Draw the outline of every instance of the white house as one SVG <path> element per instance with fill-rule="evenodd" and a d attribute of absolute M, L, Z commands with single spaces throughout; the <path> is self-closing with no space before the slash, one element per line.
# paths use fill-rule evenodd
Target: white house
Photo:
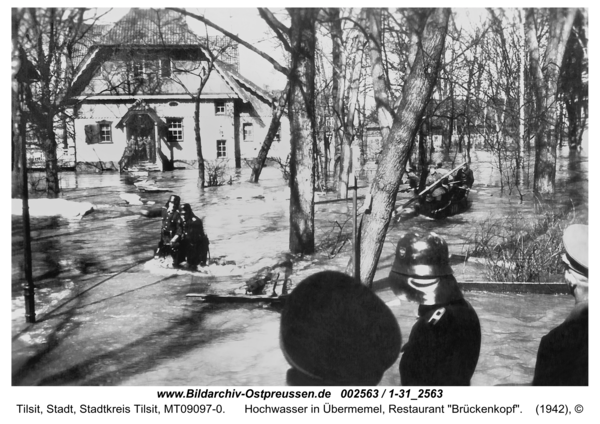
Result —
<path fill-rule="evenodd" d="M 133 153 L 131 164 L 146 162 L 155 163 L 165 170 L 180 166 L 197 166 L 198 159 L 195 134 L 197 95 L 202 79 L 206 77 L 211 56 L 213 67 L 199 98 L 199 117 L 202 151 L 205 160 L 224 159 L 232 166 L 240 167 L 244 159 L 256 158 L 270 124 L 273 100 L 272 95 L 245 78 L 237 71 L 238 63 L 237 45 L 224 37 L 200 38 L 190 31 L 181 15 L 173 11 L 134 8 L 111 28 L 87 43 L 89 47 L 81 61 L 73 85 L 74 117 L 73 128 L 77 170 L 84 171 L 90 168 L 119 169 L 119 163 L 128 144 Z M 272 146 L 269 156 L 285 158 L 289 152 L 289 121 L 283 117 L 279 136 Z"/>

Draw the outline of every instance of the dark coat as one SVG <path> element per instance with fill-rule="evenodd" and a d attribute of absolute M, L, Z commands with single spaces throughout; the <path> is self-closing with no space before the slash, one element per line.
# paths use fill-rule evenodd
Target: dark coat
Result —
<path fill-rule="evenodd" d="M 161 213 L 162 217 L 161 234 L 161 241 L 165 244 L 169 245 L 174 236 L 179 235 L 181 239 L 182 230 L 180 212 L 176 209 L 170 212 L 169 213 L 167 208 L 163 206 Z"/>
<path fill-rule="evenodd" d="M 464 187 L 471 188 L 474 182 L 474 175 L 472 170 L 470 169 L 467 170 L 463 168 L 462 168 L 457 172 L 456 179 L 456 180 L 460 182 L 460 185 Z"/>
<path fill-rule="evenodd" d="M 181 256 L 182 254 L 181 260 L 185 260 L 189 266 L 193 267 L 202 263 L 206 263 L 209 249 L 209 240 L 203 229 L 203 224 L 201 219 L 192 214 L 191 218 L 181 222 L 182 235 Z"/>
<path fill-rule="evenodd" d="M 171 212 L 164 206 L 161 211 L 162 219 L 160 239 L 155 255 L 163 258 L 171 254 L 176 265 L 180 262 L 178 250 L 180 246 L 182 233 L 181 220 L 179 211 L 176 209 Z M 175 236 L 179 236 L 173 243 L 171 242 Z"/>
<path fill-rule="evenodd" d="M 577 306 L 565 321 L 542 338 L 538 351 L 533 383 L 534 386 L 588 386 L 588 303 L 586 302 Z"/>
<path fill-rule="evenodd" d="M 481 345 L 481 331 L 478 317 L 471 305 L 465 299 L 458 299 L 446 304 L 428 305 L 420 305 L 418 310 L 419 318 L 413 327 L 408 341 L 403 348 L 403 353 L 400 363 L 401 385 L 406 386 L 468 386 L 477 364 Z"/>

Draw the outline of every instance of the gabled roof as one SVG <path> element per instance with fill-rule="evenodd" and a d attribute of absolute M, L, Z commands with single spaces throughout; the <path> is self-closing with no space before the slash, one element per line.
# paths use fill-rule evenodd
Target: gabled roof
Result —
<path fill-rule="evenodd" d="M 121 46 L 144 45 L 181 45 L 199 46 L 201 40 L 189 29 L 183 15 L 173 11 L 162 9 L 146 9 L 132 8 L 129 12 L 110 29 L 97 43 L 99 45 L 116 45 Z"/>
<path fill-rule="evenodd" d="M 133 8 L 110 29 L 106 28 L 96 31 L 91 31 L 87 34 L 85 46 L 90 48 L 79 64 L 70 95 L 77 96 L 83 91 L 103 62 L 109 60 L 114 53 L 124 48 L 141 48 L 200 49 L 206 58 L 210 57 L 203 47 L 207 44 L 221 50 L 222 57 L 214 63 L 215 73 L 219 75 L 223 82 L 209 81 L 205 89 L 207 95 L 224 95 L 228 98 L 239 97 L 244 103 L 251 103 L 256 110 L 272 105 L 273 96 L 237 72 L 237 44 L 232 44 L 230 49 L 231 40 L 219 37 L 200 38 L 189 29 L 184 16 L 177 12 L 163 9 L 145 9 Z"/>
<path fill-rule="evenodd" d="M 264 101 L 270 104 L 273 100 L 273 96 L 267 91 L 258 86 L 248 79 L 229 66 L 222 66 L 228 74 L 240 85 L 245 89 L 255 95 L 262 97 Z"/>
<path fill-rule="evenodd" d="M 148 106 L 146 102 L 142 99 L 138 99 L 128 110 L 126 113 L 117 124 L 115 128 L 123 128 L 132 115 L 141 114 L 149 115 L 154 122 L 159 126 L 166 126 L 166 122 L 165 122 L 159 117 L 154 109 Z"/>

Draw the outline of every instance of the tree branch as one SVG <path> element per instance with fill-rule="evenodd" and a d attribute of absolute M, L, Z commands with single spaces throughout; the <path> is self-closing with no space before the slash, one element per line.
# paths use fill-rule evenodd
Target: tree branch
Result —
<path fill-rule="evenodd" d="M 275 33 L 277 37 L 283 45 L 286 51 L 291 52 L 291 48 L 289 38 L 289 29 L 284 25 L 275 17 L 271 11 L 265 8 L 258 8 L 259 14 L 263 19 Z"/>
<path fill-rule="evenodd" d="M 285 75 L 289 75 L 289 69 L 279 63 L 269 55 L 256 48 L 251 44 L 243 40 L 237 36 L 207 19 L 203 16 L 192 13 L 180 8 L 166 8 L 175 11 L 198 20 L 215 29 L 247 48 L 254 52 L 272 64 L 274 68 Z"/>

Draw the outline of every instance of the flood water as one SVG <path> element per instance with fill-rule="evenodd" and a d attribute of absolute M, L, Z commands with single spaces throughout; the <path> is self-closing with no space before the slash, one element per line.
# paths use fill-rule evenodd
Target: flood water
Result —
<path fill-rule="evenodd" d="M 188 385 L 192 382 L 198 385 L 266 385 L 273 386 L 286 385 L 286 372 L 289 368 L 279 348 L 278 332 L 279 326 L 279 313 L 268 309 L 256 308 L 236 308 L 212 305 L 210 315 L 203 323 L 202 332 L 213 332 L 212 342 L 199 348 L 187 349 L 169 363 L 168 367 L 157 367 L 124 379 L 120 384 L 127 385 Z M 467 293 L 466 298 L 471 302 L 478 313 L 482 329 L 482 344 L 479 362 L 471 384 L 477 386 L 528 384 L 532 381 L 539 341 L 548 331 L 563 320 L 572 306 L 572 301 L 564 296 L 538 295 L 520 295 L 481 293 Z M 400 324 L 403 339 L 405 343 L 415 320 L 416 304 L 404 303 L 398 306 L 390 306 Z M 399 359 L 385 374 L 380 384 L 386 386 L 400 386 Z M 183 328 L 182 333 L 173 335 L 184 342 L 201 334 L 188 334 L 189 328 Z M 381 294 L 384 299 L 393 297 L 389 291 Z"/>
<path fill-rule="evenodd" d="M 55 218 L 31 218 L 34 281 L 40 317 L 73 294 L 88 290 L 81 310 L 117 296 L 125 303 L 132 302 L 152 316 L 135 323 L 121 318 L 128 315 L 119 307 L 107 317 L 105 309 L 95 310 L 91 323 L 99 335 L 86 350 L 103 349 L 118 342 L 109 331 L 134 333 L 130 348 L 114 353 L 100 353 L 82 369 L 66 372 L 59 359 L 49 359 L 60 378 L 46 380 L 24 379 L 20 384 L 227 385 L 284 385 L 287 366 L 278 346 L 279 312 L 273 309 L 246 305 L 210 305 L 186 298 L 185 294 L 193 291 L 218 289 L 219 280 L 211 277 L 194 277 L 165 285 L 165 277 L 146 272 L 136 276 L 132 287 L 113 287 L 98 283 L 151 259 L 159 234 L 160 218 L 149 219 L 140 215 L 141 206 L 128 206 L 120 197 L 120 193 L 135 193 L 158 206 L 164 204 L 171 193 L 139 193 L 129 177 L 113 173 L 94 175 L 62 173 L 63 198 L 96 204 L 94 212 L 77 221 Z M 289 192 L 278 168 L 265 168 L 259 185 L 247 183 L 248 169 L 232 173 L 233 184 L 199 191 L 196 187 L 197 170 L 183 170 L 154 174 L 158 185 L 180 195 L 204 221 L 206 231 L 211 241 L 211 257 L 232 261 L 239 269 L 254 270 L 257 264 L 288 248 Z M 536 352 L 541 336 L 564 320 L 573 303 L 567 296 L 470 293 L 465 295 L 479 314 L 483 332 L 481 356 L 472 385 L 524 384 L 532 379 Z M 440 221 L 417 217 L 393 223 L 389 230 L 381 261 L 391 261 L 396 239 L 407 230 L 434 230 L 448 240 L 451 253 L 463 253 L 473 227 L 490 216 L 505 216 L 518 213 L 533 217 L 535 201 L 529 193 L 521 200 L 517 193 L 501 193 L 489 155 L 480 153 L 473 165 L 476 180 L 471 197 L 474 206 L 465 213 Z M 315 206 L 316 238 L 320 253 L 301 262 L 292 280 L 323 269 L 343 269 L 349 257 L 347 244 L 336 256 L 328 255 L 340 245 L 337 241 L 340 226 L 347 233 L 351 232 L 351 203 L 329 203 Z M 570 158 L 565 150 L 558 163 L 556 205 L 569 205 L 587 219 L 588 165 L 585 151 Z M 23 319 L 22 285 L 22 228 L 19 216 L 12 216 L 12 277 L 13 323 Z M 416 310 L 416 305 L 404 304 L 391 307 L 400 322 L 404 342 L 408 338 Z M 399 385 L 397 363 L 383 376 L 382 385 Z M 57 354 L 70 352 L 67 340 Z M 381 297 L 389 301 L 390 291 L 382 291 Z M 230 278 L 243 283 L 244 275 Z"/>

